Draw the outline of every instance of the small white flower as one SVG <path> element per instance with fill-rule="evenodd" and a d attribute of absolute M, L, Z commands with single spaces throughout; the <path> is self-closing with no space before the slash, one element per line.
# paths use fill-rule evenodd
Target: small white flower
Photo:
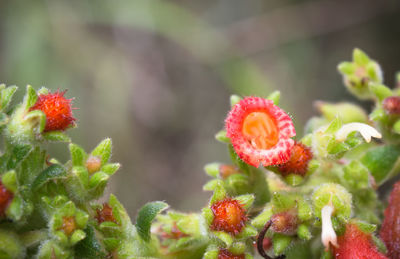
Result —
<path fill-rule="evenodd" d="M 322 223 L 322 229 L 321 238 L 322 242 L 325 247 L 326 250 L 330 250 L 329 249 L 330 244 L 331 244 L 336 247 L 338 247 L 336 234 L 332 226 L 331 216 L 334 210 L 334 207 L 330 204 L 325 206 L 324 206 L 321 211 Z"/>
<path fill-rule="evenodd" d="M 360 132 L 360 133 L 365 140 L 365 141 L 369 143 L 371 141 L 371 137 L 377 138 L 381 138 L 382 136 L 376 129 L 367 124 L 354 122 L 355 123 L 349 123 L 342 126 L 336 133 L 336 139 L 339 141 L 344 141 L 351 132 L 356 131 Z"/>

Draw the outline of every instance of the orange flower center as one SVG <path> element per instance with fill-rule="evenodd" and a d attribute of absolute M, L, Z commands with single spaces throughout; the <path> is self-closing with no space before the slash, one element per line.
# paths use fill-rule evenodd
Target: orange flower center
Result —
<path fill-rule="evenodd" d="M 61 228 L 67 236 L 69 236 L 75 231 L 76 227 L 76 225 L 75 218 L 71 216 L 72 217 L 63 217 L 63 224 Z"/>
<path fill-rule="evenodd" d="M 276 145 L 279 140 L 279 131 L 275 120 L 271 116 L 264 112 L 253 112 L 248 115 L 244 120 L 243 125 L 242 132 L 244 136 L 254 148 L 261 149 L 268 149 Z"/>

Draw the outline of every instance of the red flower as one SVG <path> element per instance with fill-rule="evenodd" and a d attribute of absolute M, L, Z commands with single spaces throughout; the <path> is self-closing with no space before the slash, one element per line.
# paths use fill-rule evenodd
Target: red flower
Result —
<path fill-rule="evenodd" d="M 397 182 L 394 186 L 389 199 L 389 203 L 384 213 L 384 220 L 380 232 L 380 236 L 386 245 L 388 252 L 388 257 L 395 259 L 400 258 L 400 182 Z"/>
<path fill-rule="evenodd" d="M 13 193 L 12 193 L 8 190 L 5 187 L 0 180 L 0 216 L 2 216 L 5 214 L 5 210 L 6 210 L 13 197 Z"/>
<path fill-rule="evenodd" d="M 106 203 L 104 203 L 102 209 L 98 209 L 96 210 L 97 214 L 95 218 L 96 218 L 99 224 L 100 224 L 103 222 L 112 222 L 117 223 L 117 222 L 113 214 L 112 208 Z"/>
<path fill-rule="evenodd" d="M 283 164 L 278 166 L 279 172 L 284 176 L 286 176 L 290 174 L 294 174 L 303 176 L 306 174 L 308 166 L 309 161 L 311 160 L 313 156 L 312 152 L 310 148 L 302 144 L 303 143 L 296 142 L 292 149 L 290 158 L 287 162 Z"/>
<path fill-rule="evenodd" d="M 290 138 L 295 136 L 296 134 L 291 118 L 270 100 L 256 97 L 249 97 L 242 100 L 234 106 L 226 118 L 225 125 L 227 131 L 227 135 L 231 140 L 233 147 L 240 158 L 247 163 L 253 166 L 257 167 L 261 164 L 265 166 L 282 164 L 289 160 L 294 141 Z"/>
<path fill-rule="evenodd" d="M 363 232 L 354 224 L 347 224 L 346 229 L 344 235 L 338 237 L 338 248 L 334 248 L 333 252 L 336 259 L 388 259 L 387 257 L 379 252 L 373 242 L 371 235 Z"/>
<path fill-rule="evenodd" d="M 245 259 L 245 255 L 243 254 L 239 255 L 235 255 L 229 252 L 229 251 L 225 249 L 221 249 L 219 250 L 218 259 Z"/>
<path fill-rule="evenodd" d="M 71 105 L 71 99 L 66 99 L 64 96 L 65 92 L 58 92 L 53 94 L 51 93 L 39 95 L 37 101 L 34 106 L 30 108 L 30 111 L 35 110 L 39 110 L 43 112 L 46 116 L 46 123 L 45 127 L 44 132 L 59 130 L 64 130 L 73 125 L 76 119 L 73 117 Z"/>
<path fill-rule="evenodd" d="M 229 198 L 223 199 L 225 200 L 215 202 L 211 207 L 214 217 L 213 221 L 211 225 L 211 229 L 217 231 L 223 231 L 228 232 L 234 235 L 238 234 L 244 227 L 247 220 L 246 212 L 242 205 L 236 200 Z"/>

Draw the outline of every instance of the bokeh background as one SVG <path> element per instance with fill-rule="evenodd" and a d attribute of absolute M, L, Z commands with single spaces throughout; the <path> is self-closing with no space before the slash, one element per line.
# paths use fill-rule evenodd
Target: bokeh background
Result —
<path fill-rule="evenodd" d="M 207 178 L 203 171 L 204 163 L 229 160 L 225 146 L 214 141 L 214 134 L 223 127 L 223 121 L 229 108 L 229 94 L 266 96 L 272 91 L 278 89 L 282 92 L 282 105 L 293 117 L 300 136 L 307 118 L 317 113 L 313 104 L 314 100 L 340 101 L 353 99 L 345 90 L 335 66 L 341 61 L 349 60 L 353 47 L 359 47 L 381 63 L 385 72 L 385 82 L 391 87 L 394 83 L 394 74 L 400 67 L 400 2 L 396 0 L 363 1 L 343 0 L 128 0 L 101 0 L 41 1 L 1 0 L 0 5 L 0 82 L 21 87 L 20 99 L 25 85 L 31 84 L 35 87 L 45 86 L 53 90 L 68 89 L 67 97 L 75 97 L 74 104 L 79 127 L 69 131 L 74 141 L 89 150 L 105 137 L 112 137 L 114 145 L 113 160 L 122 163 L 123 167 L 113 178 L 108 191 L 116 194 L 132 216 L 146 201 L 165 200 L 175 208 L 187 211 L 198 209 L 206 203 L 210 194 L 203 192 L 201 187 Z M 50 144 L 49 148 L 54 156 L 65 162 L 69 159 L 66 144 Z"/>

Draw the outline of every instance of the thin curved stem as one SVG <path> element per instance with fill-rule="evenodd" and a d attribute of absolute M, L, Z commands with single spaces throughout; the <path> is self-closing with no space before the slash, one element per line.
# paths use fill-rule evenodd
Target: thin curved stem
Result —
<path fill-rule="evenodd" d="M 270 219 L 265 225 L 261 231 L 258 236 L 257 243 L 257 249 L 260 255 L 266 259 L 284 259 L 285 257 L 285 255 L 281 255 L 277 257 L 273 258 L 269 257 L 264 250 L 263 243 L 264 238 L 266 233 L 272 224 L 272 222 Z"/>

